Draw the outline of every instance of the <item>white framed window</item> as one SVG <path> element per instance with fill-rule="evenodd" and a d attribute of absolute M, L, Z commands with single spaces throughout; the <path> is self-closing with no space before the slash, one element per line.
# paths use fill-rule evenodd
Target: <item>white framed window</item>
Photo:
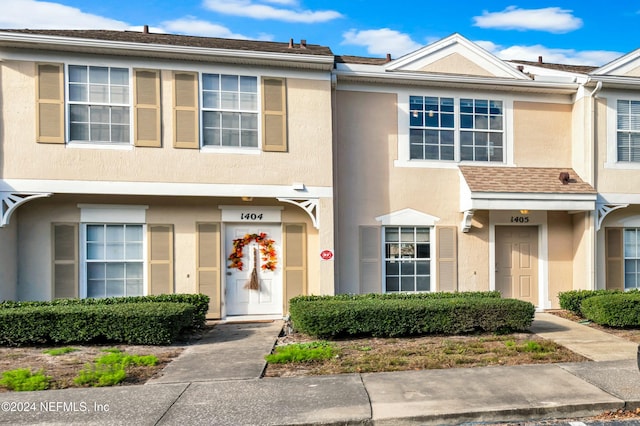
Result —
<path fill-rule="evenodd" d="M 203 147 L 246 148 L 258 148 L 259 107 L 258 86 L 258 78 L 254 76 L 249 76 L 222 74 L 212 74 L 202 73 L 201 100 L 202 110 L 202 141 Z"/>
<path fill-rule="evenodd" d="M 640 288 L 640 228 L 625 228 L 623 233 L 624 249 L 624 290 Z"/>
<path fill-rule="evenodd" d="M 409 95 L 409 160 L 428 160 L 458 162 L 463 161 L 505 163 L 505 109 L 503 101 L 489 98 L 428 96 Z"/>
<path fill-rule="evenodd" d="M 67 113 L 69 130 L 69 142 L 76 143 L 131 145 L 131 109 L 130 68 L 82 65 L 68 65 L 67 77 L 68 109 Z"/>
<path fill-rule="evenodd" d="M 141 224 L 124 224 L 105 223 L 101 224 L 82 224 L 81 244 L 83 265 L 82 288 L 81 294 L 85 297 L 97 298 L 131 296 L 140 296 L 144 294 L 144 268 L 145 226 Z"/>
<path fill-rule="evenodd" d="M 384 262 L 384 292 L 422 292 L 431 291 L 431 235 L 432 227 L 395 226 L 385 226 L 383 232 Z"/>
<path fill-rule="evenodd" d="M 640 163 L 640 100 L 626 100 L 618 99 L 616 103 L 616 112 L 617 116 L 616 125 L 616 142 L 617 162 Z"/>

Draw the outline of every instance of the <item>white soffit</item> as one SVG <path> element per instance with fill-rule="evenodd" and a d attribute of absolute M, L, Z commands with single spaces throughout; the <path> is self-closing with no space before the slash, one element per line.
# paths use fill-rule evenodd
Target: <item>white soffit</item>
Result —
<path fill-rule="evenodd" d="M 440 219 L 440 218 L 424 213 L 418 211 L 410 208 L 405 209 L 393 212 L 386 215 L 379 216 L 374 219 L 382 224 L 391 226 L 395 225 L 400 226 L 434 226 Z"/>
<path fill-rule="evenodd" d="M 527 76 L 500 59 L 458 34 L 453 35 L 424 47 L 390 62 L 384 66 L 387 71 L 419 71 L 427 66 L 454 54 L 458 54 L 469 60 L 495 77 L 511 78 L 521 80 L 530 80 Z"/>

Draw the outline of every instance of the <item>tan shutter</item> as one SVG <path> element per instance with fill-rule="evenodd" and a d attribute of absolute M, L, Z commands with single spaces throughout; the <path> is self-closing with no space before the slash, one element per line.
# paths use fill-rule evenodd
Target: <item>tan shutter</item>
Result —
<path fill-rule="evenodd" d="M 221 312 L 220 270 L 220 228 L 219 224 L 211 223 L 199 223 L 197 226 L 197 249 L 196 260 L 197 276 L 196 276 L 198 292 L 209 296 L 210 300 L 209 305 L 208 318 L 221 318 Z"/>
<path fill-rule="evenodd" d="M 174 72 L 174 90 L 173 94 L 174 108 L 174 148 L 180 148 L 199 149 L 199 144 L 198 96 L 198 74 L 190 72 Z"/>
<path fill-rule="evenodd" d="M 36 64 L 36 141 L 40 143 L 51 143 L 64 144 L 64 115 L 63 64 Z"/>
<path fill-rule="evenodd" d="M 282 250 L 285 294 L 284 309 L 285 313 L 288 312 L 288 301 L 293 297 L 307 294 L 307 267 L 306 228 L 306 224 L 283 224 L 283 241 Z"/>
<path fill-rule="evenodd" d="M 623 246 L 623 228 L 606 228 L 605 233 L 606 282 L 606 289 L 624 289 L 624 269 Z"/>
<path fill-rule="evenodd" d="M 377 226 L 361 226 L 359 229 L 359 286 L 360 292 L 366 293 L 379 292 L 384 288 L 381 277 L 381 228 Z"/>
<path fill-rule="evenodd" d="M 160 100 L 160 71 L 156 70 L 134 70 L 134 112 L 135 146 L 142 147 L 161 147 L 161 131 Z"/>
<path fill-rule="evenodd" d="M 262 114 L 263 148 L 264 151 L 282 152 L 287 152 L 287 115 L 286 92 L 286 80 L 283 78 L 262 78 Z"/>
<path fill-rule="evenodd" d="M 173 225 L 148 225 L 148 248 L 149 294 L 174 294 L 173 248 Z"/>
<path fill-rule="evenodd" d="M 78 298 L 78 224 L 57 223 L 52 224 L 53 256 L 53 298 Z"/>
<path fill-rule="evenodd" d="M 431 291 L 446 291 L 450 292 L 457 291 L 458 287 L 457 282 L 457 227 L 444 227 L 436 227 L 436 269 L 438 288 L 436 289 L 432 286 Z"/>

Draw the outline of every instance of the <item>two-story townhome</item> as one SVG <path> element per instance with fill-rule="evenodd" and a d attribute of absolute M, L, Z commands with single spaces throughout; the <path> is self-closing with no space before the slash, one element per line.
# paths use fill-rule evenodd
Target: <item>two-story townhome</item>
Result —
<path fill-rule="evenodd" d="M 558 291 L 595 287 L 594 275 L 596 193 L 592 165 L 594 160 L 591 124 L 595 87 L 586 73 L 592 69 L 580 67 L 565 70 L 504 62 L 461 36 L 455 34 L 395 60 L 337 57 L 334 121 L 336 136 L 336 237 L 339 292 L 375 292 L 500 290 L 504 295 L 530 301 L 540 309 L 558 307 Z"/>
<path fill-rule="evenodd" d="M 43 300 L 65 297 L 102 297 L 172 293 L 203 293 L 211 297 L 210 317 L 257 316 L 283 316 L 288 298 L 301 294 L 334 293 L 334 262 L 321 260 L 319 252 L 333 249 L 333 200 L 331 75 L 335 57 L 329 48 L 300 42 L 279 43 L 154 34 L 148 32 L 0 30 L 0 299 Z M 250 280 L 255 268 L 258 280 Z"/>

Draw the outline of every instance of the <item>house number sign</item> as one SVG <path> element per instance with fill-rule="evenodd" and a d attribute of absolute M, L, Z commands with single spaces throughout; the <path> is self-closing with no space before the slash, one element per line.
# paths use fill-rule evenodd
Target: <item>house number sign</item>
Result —
<path fill-rule="evenodd" d="M 526 216 L 511 216 L 511 223 L 528 223 L 530 219 Z"/>
<path fill-rule="evenodd" d="M 237 207 L 226 207 L 222 209 L 222 220 L 226 222 L 266 222 L 271 223 L 276 222 L 281 222 L 281 209 L 272 209 L 261 207 L 257 208 L 253 207 Z"/>

